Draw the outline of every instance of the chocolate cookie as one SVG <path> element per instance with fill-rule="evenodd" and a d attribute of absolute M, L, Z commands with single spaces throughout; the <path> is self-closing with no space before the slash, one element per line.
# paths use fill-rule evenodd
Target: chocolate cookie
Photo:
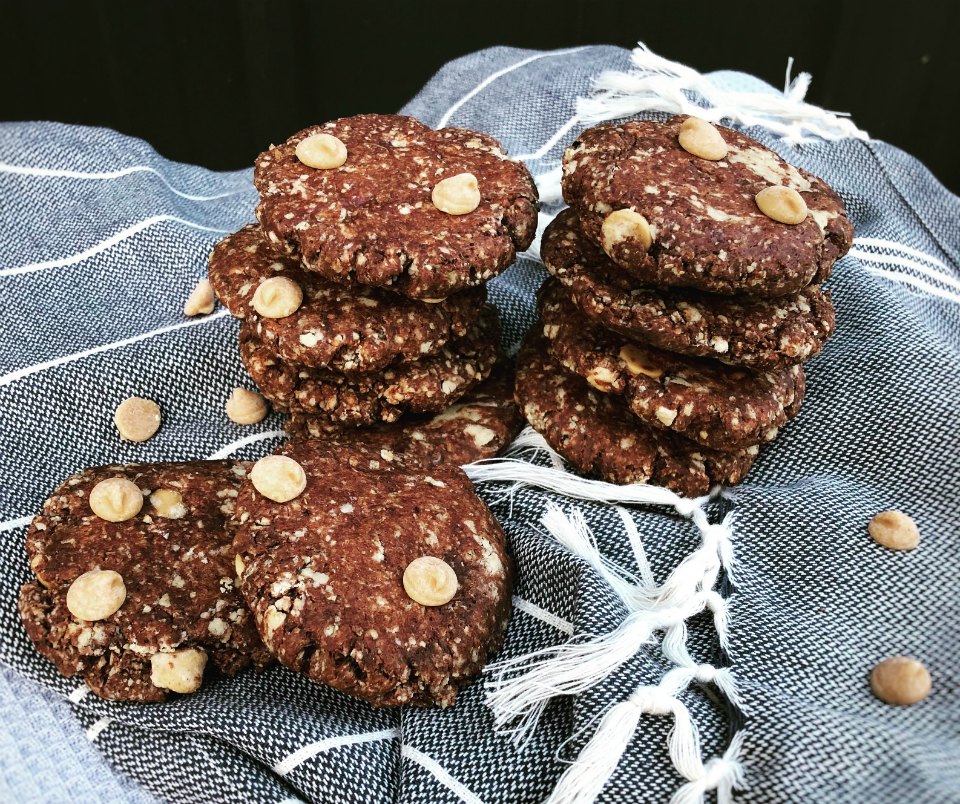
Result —
<path fill-rule="evenodd" d="M 372 114 L 345 118 L 305 129 L 256 158 L 254 180 L 262 198 L 255 213 L 272 243 L 299 257 L 306 267 L 339 282 L 351 277 L 365 285 L 388 286 L 413 298 L 442 298 L 464 288 L 488 281 L 511 264 L 517 252 L 529 247 L 536 232 L 538 195 L 533 180 L 524 164 L 508 160 L 497 141 L 483 134 L 453 127 L 434 131 L 411 117 Z M 303 163 L 296 153 L 301 142 L 321 133 L 345 145 L 345 161 L 337 167 L 315 168 Z M 468 205 L 443 212 L 435 203 L 434 190 L 441 181 L 470 173 L 477 183 L 468 188 L 479 203 L 471 212 Z"/>
<path fill-rule="evenodd" d="M 313 414 L 315 428 L 325 418 L 331 430 L 395 421 L 405 412 L 440 412 L 490 375 L 499 353 L 500 335 L 499 322 L 495 308 L 487 304 L 480 318 L 467 335 L 444 346 L 439 353 L 415 362 L 394 364 L 384 371 L 348 375 L 324 369 L 310 368 L 284 362 L 256 334 L 250 322 L 244 321 L 240 331 L 240 352 L 242 361 L 263 395 L 277 408 Z"/>
<path fill-rule="evenodd" d="M 622 399 L 593 390 L 582 378 L 567 371 L 549 355 L 548 342 L 539 332 L 539 323 L 527 336 L 518 358 L 516 397 L 527 422 L 579 472 L 617 484 L 648 483 L 664 486 L 687 496 L 704 495 L 715 484 L 733 485 L 741 481 L 754 462 L 759 447 L 753 446 L 743 450 L 723 452 L 703 448 L 675 434 L 649 428 L 630 413 Z"/>
<path fill-rule="evenodd" d="M 502 643 L 511 610 L 512 568 L 501 529 L 459 468 L 441 465 L 429 467 L 385 449 L 331 439 L 288 443 L 279 452 L 300 464 L 307 479 L 302 493 L 282 505 L 267 499 L 250 483 L 244 485 L 237 502 L 238 527 L 234 544 L 242 566 L 240 586 L 253 612 L 265 644 L 283 665 L 376 706 L 453 704 L 457 691 L 476 675 Z M 442 560 L 455 575 L 456 593 L 444 604 L 424 605 L 406 593 L 405 578 L 410 563 L 427 556 Z"/>
<path fill-rule="evenodd" d="M 345 373 L 377 371 L 396 361 L 409 361 L 437 353 L 451 338 L 462 337 L 478 317 L 486 298 L 485 287 L 471 288 L 435 304 L 414 301 L 386 290 L 358 285 L 334 284 L 315 273 L 303 270 L 298 261 L 273 251 L 257 225 L 249 225 L 222 240 L 211 254 L 208 273 L 214 292 L 233 316 L 251 322 L 257 335 L 284 360 L 308 366 L 329 368 Z M 254 293 L 264 280 L 285 276 L 302 290 L 303 302 L 294 312 L 279 319 L 261 316 L 254 307 Z"/>
<path fill-rule="evenodd" d="M 818 284 L 828 278 L 835 262 L 850 248 L 853 232 L 840 197 L 819 178 L 787 164 L 776 153 L 743 134 L 720 126 L 716 130 L 725 142 L 726 157 L 713 161 L 685 150 L 679 138 L 686 116 L 675 117 L 664 123 L 649 120 L 600 125 L 583 132 L 563 156 L 563 195 L 580 219 L 586 236 L 603 246 L 612 259 L 636 277 L 641 284 L 689 287 L 722 294 L 748 294 L 769 297 L 793 294 L 810 283 Z M 782 223 L 762 212 L 755 198 L 762 189 L 779 185 L 798 192 L 809 213 L 797 224 Z M 604 237 L 604 222 L 617 210 L 632 210 L 644 219 L 640 226 L 616 227 L 612 217 Z"/>
<path fill-rule="evenodd" d="M 513 398 L 513 376 L 504 369 L 496 369 L 493 376 L 468 393 L 457 403 L 438 414 L 406 417 L 396 422 L 357 429 L 340 434 L 337 438 L 401 453 L 425 464 L 446 463 L 458 466 L 494 457 L 509 445 L 520 429 L 522 420 Z M 287 421 L 286 430 L 296 438 L 324 438 L 330 434 L 327 419 L 316 421 L 311 415 L 294 412 Z"/>
<path fill-rule="evenodd" d="M 113 700 L 163 701 L 171 691 L 190 692 L 199 685 L 206 663 L 231 676 L 249 665 L 262 667 L 270 660 L 235 583 L 234 554 L 226 523 L 249 465 L 230 461 L 118 465 L 87 469 L 69 478 L 53 493 L 29 528 L 26 539 L 27 555 L 37 579 L 21 587 L 19 610 L 27 632 L 39 652 L 68 677 L 80 674 L 96 695 Z M 106 509 L 101 508 L 107 486 L 97 486 L 108 479 L 130 494 L 120 507 L 108 496 Z M 124 517 L 141 504 L 138 512 L 123 521 L 107 521 L 92 510 Z"/>
<path fill-rule="evenodd" d="M 745 296 L 736 297 L 707 294 L 692 290 L 641 287 L 581 231 L 576 214 L 567 208 L 547 227 L 541 241 L 541 256 L 548 270 L 565 285 L 573 302 L 594 321 L 628 337 L 665 350 L 693 356 L 712 357 L 726 363 L 763 369 L 805 361 L 820 352 L 825 342 L 835 332 L 835 314 L 829 291 L 812 284 L 794 295 L 768 299 Z"/>
<path fill-rule="evenodd" d="M 723 450 L 740 449 L 775 437 L 779 427 L 799 410 L 804 390 L 804 373 L 800 365 L 755 372 L 698 358 L 691 358 L 636 344 L 619 335 L 595 326 L 566 298 L 563 286 L 551 278 L 541 289 L 538 302 L 544 334 L 550 342 L 550 352 L 563 366 L 586 379 L 589 384 L 602 392 L 623 395 L 630 410 L 651 427 L 670 430 L 709 448 Z"/>

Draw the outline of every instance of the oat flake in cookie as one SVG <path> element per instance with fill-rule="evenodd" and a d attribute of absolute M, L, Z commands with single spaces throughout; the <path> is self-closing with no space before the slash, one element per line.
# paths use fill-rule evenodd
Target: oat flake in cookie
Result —
<path fill-rule="evenodd" d="M 679 134 L 685 115 L 665 121 L 638 121 L 600 125 L 583 132 L 563 156 L 563 195 L 580 218 L 585 234 L 642 284 L 690 287 L 710 292 L 774 297 L 796 293 L 806 285 L 827 280 L 836 260 L 848 252 L 854 231 L 838 195 L 819 178 L 787 164 L 775 152 L 733 129 L 717 127 L 727 146 L 726 157 L 715 162 L 690 153 L 680 145 Z M 754 197 L 769 186 L 783 186 L 798 192 L 809 213 L 799 224 L 777 222 L 762 212 Z M 609 226 L 604 238 L 604 223 L 611 214 L 625 215 L 619 210 L 629 210 L 645 219 L 644 227 Z"/>
<path fill-rule="evenodd" d="M 516 395 L 522 413 L 533 428 L 579 472 L 617 484 L 648 483 L 667 487 L 686 496 L 704 495 L 715 484 L 733 485 L 741 481 L 752 465 L 760 448 L 756 446 L 734 451 L 709 450 L 671 433 L 649 428 L 630 413 L 622 399 L 593 390 L 582 378 L 567 371 L 549 355 L 547 340 L 537 332 L 538 325 L 529 333 L 518 357 Z"/>
<path fill-rule="evenodd" d="M 279 451 L 299 463 L 307 475 L 306 489 L 287 504 L 272 503 L 245 483 L 237 502 L 238 525 L 235 544 L 241 566 L 241 588 L 255 616 L 265 644 L 282 664 L 313 679 L 378 706 L 452 704 L 459 689 L 470 681 L 502 643 L 510 614 L 512 568 L 501 529 L 460 469 L 448 466 L 425 467 L 389 450 L 334 440 L 289 443 Z M 429 555 L 451 567 L 458 581 L 455 595 L 444 605 L 426 606 L 411 599 L 404 587 L 404 572 L 413 561 Z"/>
<path fill-rule="evenodd" d="M 312 367 L 327 367 L 340 372 L 367 372 L 381 369 L 394 362 L 415 360 L 437 352 L 451 339 L 465 335 L 480 314 L 487 295 L 484 287 L 466 290 L 438 303 L 417 302 L 386 290 L 352 284 L 334 284 L 315 273 L 304 270 L 298 261 L 273 250 L 257 225 L 249 225 L 218 243 L 209 261 L 209 276 L 216 295 L 234 317 L 250 321 L 257 335 L 284 360 Z M 273 277 L 285 277 L 298 284 L 304 295 L 298 310 L 280 319 L 261 316 L 253 307 L 254 294 L 262 282 Z"/>
<path fill-rule="evenodd" d="M 433 130 L 413 118 L 393 115 L 358 115 L 307 128 L 257 157 L 254 180 L 261 197 L 256 214 L 271 243 L 299 257 L 306 267 L 340 283 L 351 277 L 365 285 L 388 286 L 412 298 L 441 298 L 492 279 L 512 263 L 517 252 L 529 247 L 535 234 L 538 196 L 533 180 L 525 166 L 507 158 L 494 138 L 456 127 Z M 446 213 L 434 205 L 433 190 L 440 182 L 467 174 L 476 179 L 480 206 L 465 214 Z M 346 146 L 346 161 L 337 168 L 310 168 L 295 155 L 298 143 L 318 133 L 332 134 Z"/>
<path fill-rule="evenodd" d="M 500 366 L 492 377 L 467 394 L 458 402 L 438 414 L 406 417 L 396 422 L 346 432 L 338 436 L 341 441 L 345 439 L 402 454 L 424 464 L 447 463 L 458 466 L 494 457 L 508 446 L 519 431 L 522 420 L 513 398 L 513 375 Z M 288 420 L 286 428 L 295 438 L 326 438 L 330 427 L 324 418 L 317 420 L 308 414 L 294 413 Z"/>
<path fill-rule="evenodd" d="M 799 409 L 804 393 L 804 374 L 801 365 L 755 372 L 706 360 L 677 355 L 634 343 L 616 334 L 593 325 L 565 296 L 565 288 L 552 278 L 541 288 L 538 306 L 552 355 L 567 369 L 585 378 L 591 386 L 605 393 L 623 395 L 630 410 L 650 427 L 670 430 L 707 447 L 722 450 L 739 449 L 770 440 L 776 436 L 778 427 L 794 416 Z"/>
<path fill-rule="evenodd" d="M 547 269 L 565 285 L 572 302 L 599 325 L 667 351 L 699 357 L 712 357 L 726 363 L 761 369 L 802 362 L 818 354 L 835 329 L 835 313 L 829 292 L 813 284 L 794 295 L 768 299 L 745 296 L 731 297 L 678 288 L 671 289 L 642 287 L 582 233 L 576 215 L 567 208 L 544 231 L 540 252 Z"/>
<path fill-rule="evenodd" d="M 262 393 L 276 408 L 313 414 L 315 427 L 325 418 L 331 430 L 395 421 L 405 412 L 440 412 L 490 375 L 499 355 L 500 331 L 496 309 L 487 304 L 480 318 L 467 335 L 448 344 L 438 353 L 415 362 L 394 364 L 383 371 L 346 375 L 328 370 L 305 367 L 283 361 L 256 335 L 249 322 L 242 323 L 240 333 L 240 355 L 245 366 Z"/>
<path fill-rule="evenodd" d="M 233 512 L 237 491 L 248 469 L 242 462 L 205 462 L 144 464 L 87 469 L 69 478 L 51 495 L 27 532 L 26 545 L 30 566 L 38 578 L 21 587 L 19 610 L 27 632 L 39 652 L 68 677 L 80 675 L 97 695 L 113 700 L 163 701 L 171 690 L 189 692 L 214 668 L 231 676 L 251 664 L 260 668 L 269 662 L 249 612 L 235 585 L 234 555 L 225 522 Z M 112 478 L 131 480 L 145 497 L 138 513 L 126 521 L 110 522 L 92 513 L 89 494 L 101 481 Z M 77 605 L 79 597 L 101 602 L 105 588 L 115 595 L 115 612 L 95 621 L 80 620 L 71 610 L 90 616 L 95 607 Z"/>

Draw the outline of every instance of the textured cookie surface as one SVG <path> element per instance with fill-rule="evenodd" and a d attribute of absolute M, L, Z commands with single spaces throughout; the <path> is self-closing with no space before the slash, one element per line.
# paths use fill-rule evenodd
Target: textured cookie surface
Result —
<path fill-rule="evenodd" d="M 266 500 L 248 483 L 240 492 L 235 546 L 243 564 L 241 588 L 256 619 L 265 644 L 281 663 L 318 681 L 379 706 L 452 704 L 457 693 L 501 646 L 511 610 L 511 566 L 501 529 L 459 468 L 440 465 L 427 468 L 385 449 L 333 440 L 288 443 L 280 451 L 302 465 L 307 477 L 306 489 L 289 503 L 279 504 Z M 459 589 L 450 601 L 440 606 L 424 606 L 407 596 L 402 579 L 407 565 L 425 555 L 445 561 L 456 574 Z"/>
<path fill-rule="evenodd" d="M 438 353 L 414 362 L 395 364 L 382 371 L 348 375 L 328 370 L 300 366 L 283 361 L 256 334 L 249 322 L 243 322 L 240 331 L 240 355 L 244 365 L 261 392 L 278 409 L 311 413 L 316 427 L 325 419 L 331 430 L 395 421 L 405 412 L 440 412 L 490 375 L 499 355 L 500 329 L 495 308 L 487 304 L 478 321 L 465 337 L 450 342 Z"/>
<path fill-rule="evenodd" d="M 698 358 L 691 358 L 632 343 L 621 336 L 593 325 L 567 298 L 563 286 L 551 278 L 541 289 L 539 302 L 544 334 L 550 342 L 550 352 L 563 366 L 586 379 L 591 386 L 603 392 L 623 395 L 630 410 L 651 427 L 671 430 L 704 446 L 722 450 L 738 449 L 772 439 L 777 433 L 777 428 L 798 412 L 804 392 L 804 375 L 801 365 L 755 372 Z"/>
<path fill-rule="evenodd" d="M 498 367 L 493 376 L 468 393 L 458 402 L 438 414 L 404 417 L 398 421 L 344 432 L 337 436 L 340 441 L 348 440 L 403 454 L 427 465 L 446 463 L 458 466 L 494 457 L 507 447 L 520 429 L 522 420 L 513 397 L 513 375 Z M 294 413 L 287 421 L 286 428 L 295 438 L 323 438 L 330 434 L 326 418 L 317 420 L 308 414 Z"/>
<path fill-rule="evenodd" d="M 647 427 L 629 411 L 621 398 L 595 391 L 581 378 L 565 369 L 549 355 L 547 340 L 537 332 L 539 324 L 528 335 L 518 357 L 516 395 L 523 414 L 532 427 L 579 472 L 617 484 L 648 483 L 667 487 L 688 497 L 706 494 L 713 484 L 733 485 L 740 482 L 753 464 L 759 448 L 755 446 L 733 452 L 722 452 L 703 448 L 674 434 Z"/>
<path fill-rule="evenodd" d="M 362 284 L 391 287 L 413 298 L 441 298 L 494 277 L 513 262 L 516 252 L 526 249 L 534 238 L 537 215 L 537 189 L 525 165 L 507 159 L 496 140 L 474 131 L 452 128 L 433 130 L 413 118 L 393 115 L 358 115 L 307 128 L 257 157 L 253 179 L 262 198 L 255 212 L 266 234 L 274 244 L 299 257 L 306 267 L 339 281 L 352 276 Z M 433 206 L 432 192 L 438 181 L 468 172 L 477 178 L 481 199 L 479 207 L 464 215 L 450 215 Z M 318 132 L 334 136 L 345 144 L 348 157 L 341 167 L 326 170 L 307 167 L 295 156 L 298 143 Z"/>
<path fill-rule="evenodd" d="M 793 294 L 812 282 L 818 284 L 828 277 L 836 260 L 850 248 L 853 232 L 840 197 L 819 178 L 787 164 L 774 152 L 735 130 L 717 127 L 728 147 L 726 159 L 710 161 L 686 152 L 677 139 L 685 115 L 664 122 L 642 121 L 600 125 L 583 132 L 563 155 L 563 196 L 580 218 L 586 235 L 600 244 L 603 221 L 613 210 L 633 209 L 647 220 L 653 240 L 648 250 L 633 236 L 610 246 L 608 254 L 643 284 L 693 287 L 722 294 L 745 293 L 769 297 Z M 777 222 L 761 212 L 754 199 L 758 192 L 772 185 L 782 185 L 800 193 L 810 213 L 802 222 L 793 225 Z"/>
<path fill-rule="evenodd" d="M 451 338 L 463 336 L 479 315 L 487 295 L 484 287 L 469 289 L 434 304 L 415 301 L 386 290 L 353 284 L 335 284 L 315 273 L 304 270 L 297 260 L 277 253 L 264 238 L 258 225 L 249 225 L 219 242 L 211 255 L 208 274 L 215 293 L 233 316 L 249 321 L 258 336 L 284 360 L 314 367 L 326 367 L 343 372 L 366 372 L 381 369 L 394 362 L 415 359 L 438 352 Z M 303 291 L 303 304 L 293 314 L 280 318 L 267 318 L 258 314 L 251 302 L 260 282 L 279 275 L 297 283 Z"/>
<path fill-rule="evenodd" d="M 582 233 L 574 211 L 566 209 L 547 227 L 542 238 L 541 255 L 548 270 L 567 286 L 569 296 L 585 314 L 604 327 L 668 351 L 695 356 L 712 357 L 731 364 L 760 368 L 768 368 L 807 360 L 818 353 L 835 330 L 835 313 L 829 292 L 813 284 L 794 295 L 768 299 L 744 296 L 725 296 L 678 288 L 671 289 L 642 287 Z"/>
<path fill-rule="evenodd" d="M 49 498 L 27 532 L 26 545 L 29 562 L 38 579 L 23 586 L 18 605 L 27 633 L 40 652 L 66 676 L 80 675 L 95 693 L 110 700 L 162 701 L 169 692 L 151 682 L 152 655 L 188 648 L 199 649 L 208 656 L 207 675 L 212 667 L 231 675 L 250 664 L 262 666 L 269 661 L 246 605 L 235 585 L 234 554 L 226 526 L 248 465 L 215 460 L 208 462 L 117 465 L 85 470 L 67 479 Z M 93 622 L 77 619 L 66 607 L 67 592 L 75 578 L 94 569 L 116 571 L 126 587 L 126 600 L 112 616 Z M 92 513 L 88 498 L 93 487 L 106 478 L 127 478 L 145 494 L 142 511 L 127 522 L 108 522 Z M 183 510 L 175 510 L 176 518 L 161 515 L 147 495 L 164 488 L 181 494 Z"/>

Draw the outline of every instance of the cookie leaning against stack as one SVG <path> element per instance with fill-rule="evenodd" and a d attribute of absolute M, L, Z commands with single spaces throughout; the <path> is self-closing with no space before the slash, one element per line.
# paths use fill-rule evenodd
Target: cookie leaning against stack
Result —
<path fill-rule="evenodd" d="M 830 294 L 819 286 L 851 244 L 852 230 L 840 199 L 822 180 L 787 164 L 770 150 L 742 134 L 685 116 L 663 122 L 641 121 L 597 126 L 582 133 L 563 155 L 563 195 L 569 206 L 546 229 L 541 246 L 542 259 L 552 275 L 539 294 L 540 334 L 531 333 L 519 359 L 516 398 L 529 422 L 577 469 L 617 483 L 654 481 L 688 494 L 704 494 L 714 482 L 735 483 L 747 472 L 760 444 L 772 440 L 799 409 L 804 394 L 803 362 L 820 352 L 836 325 Z"/>
<path fill-rule="evenodd" d="M 317 436 L 396 421 L 406 415 L 438 414 L 490 376 L 501 350 L 497 311 L 486 303 L 485 282 L 504 270 L 533 239 L 536 224 L 537 192 L 525 166 L 507 159 L 495 139 L 464 129 L 432 130 L 412 118 L 392 115 L 359 115 L 308 128 L 257 157 L 254 179 L 261 198 L 256 210 L 258 225 L 248 226 L 219 243 L 210 258 L 209 277 L 214 292 L 234 316 L 241 319 L 240 356 L 255 383 L 276 408 L 295 414 L 298 432 Z"/>

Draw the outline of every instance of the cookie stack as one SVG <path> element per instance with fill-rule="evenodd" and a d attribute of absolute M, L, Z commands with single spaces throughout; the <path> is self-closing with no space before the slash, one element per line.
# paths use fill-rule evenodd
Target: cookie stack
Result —
<path fill-rule="evenodd" d="M 799 410 L 805 390 L 802 363 L 819 352 L 836 327 L 830 293 L 819 287 L 851 244 L 853 233 L 841 200 L 822 180 L 785 163 L 778 155 L 743 134 L 683 115 L 664 122 L 642 121 L 597 126 L 582 133 L 563 156 L 563 193 L 568 206 L 545 231 L 540 253 L 551 275 L 538 295 L 539 324 L 529 333 L 518 360 L 516 396 L 529 423 L 578 470 L 617 483 L 652 482 L 689 495 L 704 494 L 714 483 L 735 484 L 749 471 L 761 444 L 771 440 Z"/>
<path fill-rule="evenodd" d="M 308 128 L 257 157 L 254 179 L 261 198 L 256 210 L 259 223 L 245 227 L 217 245 L 210 259 L 209 278 L 218 299 L 241 321 L 240 356 L 255 384 L 275 408 L 291 413 L 289 428 L 296 435 L 318 436 L 397 421 L 409 414 L 427 416 L 444 411 L 491 375 L 500 353 L 500 326 L 495 308 L 487 303 L 484 283 L 504 270 L 533 241 L 538 193 L 525 166 L 507 159 L 495 139 L 466 129 L 432 130 L 412 118 L 389 115 L 359 115 Z M 494 434 L 477 429 L 475 441 L 497 446 Z M 495 383 L 481 392 L 489 396 L 503 386 Z"/>

